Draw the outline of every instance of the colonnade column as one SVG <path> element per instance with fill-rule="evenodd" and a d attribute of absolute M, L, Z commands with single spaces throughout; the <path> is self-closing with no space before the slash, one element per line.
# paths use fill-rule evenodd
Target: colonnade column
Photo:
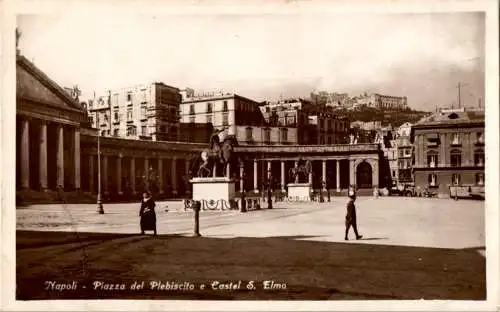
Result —
<path fill-rule="evenodd" d="M 350 185 L 355 186 L 356 184 L 356 180 L 355 165 L 355 161 L 356 160 L 352 159 L 350 160 L 349 161 L 349 166 L 350 178 L 350 182 L 349 180 Z"/>
<path fill-rule="evenodd" d="M 63 126 L 61 125 L 57 125 L 57 154 L 56 152 L 57 158 L 57 171 L 56 169 L 57 177 L 57 187 L 61 187 L 64 188 L 64 143 Z"/>
<path fill-rule="evenodd" d="M 322 160 L 322 180 L 323 190 L 326 190 L 327 189 L 326 180 L 326 160 Z"/>
<path fill-rule="evenodd" d="M 373 161 L 371 162 L 372 168 L 372 183 L 373 187 L 379 187 L 379 173 L 377 161 Z"/>
<path fill-rule="evenodd" d="M 191 194 L 190 183 L 190 181 L 189 181 L 191 177 L 190 169 L 191 163 L 190 158 L 186 158 L 185 161 L 185 194 L 187 195 Z"/>
<path fill-rule="evenodd" d="M 171 168 L 171 176 L 172 192 L 173 196 L 176 196 L 177 194 L 177 178 L 176 157 L 172 157 Z"/>
<path fill-rule="evenodd" d="M 47 124 L 45 120 L 41 120 L 40 135 L 39 142 L 40 146 L 39 157 L 39 168 L 40 170 L 39 181 L 42 192 L 43 191 L 47 190 L 48 186 L 48 174 L 47 168 L 48 164 L 47 159 Z"/>
<path fill-rule="evenodd" d="M 121 195 L 123 194 L 122 189 L 122 154 L 119 154 L 117 158 L 116 165 L 117 186 L 117 192 L 120 196 Z"/>
<path fill-rule="evenodd" d="M 159 179 L 158 183 L 159 193 L 162 194 L 164 193 L 164 189 L 163 176 L 164 178 L 163 169 L 163 160 L 160 156 L 160 158 L 158 158 L 158 179 Z"/>
<path fill-rule="evenodd" d="M 91 194 L 93 194 L 95 190 L 94 187 L 94 157 L 93 155 L 89 155 L 89 190 Z"/>
<path fill-rule="evenodd" d="M 20 154 L 21 160 L 20 164 L 21 182 L 21 186 L 24 190 L 29 188 L 29 179 L 30 175 L 29 166 L 29 124 L 28 120 L 23 119 L 21 122 L 21 139 Z"/>
<path fill-rule="evenodd" d="M 269 180 L 271 177 L 272 164 L 271 161 L 267 161 L 267 175 L 266 175 Z"/>
<path fill-rule="evenodd" d="M 254 168 L 253 173 L 254 191 L 255 192 L 257 193 L 258 191 L 258 166 L 257 161 L 258 160 L 254 159 L 253 170 Z"/>
<path fill-rule="evenodd" d="M 79 190 L 81 186 L 80 159 L 80 130 L 79 128 L 75 128 L 74 133 L 74 186 L 75 190 Z"/>
<path fill-rule="evenodd" d="M 132 156 L 130 159 L 130 178 L 129 176 L 130 182 L 130 186 L 133 194 L 137 193 L 136 192 L 136 188 L 135 165 L 135 158 Z"/>
<path fill-rule="evenodd" d="M 340 192 L 340 160 L 336 160 L 336 186 L 337 192 Z"/>
<path fill-rule="evenodd" d="M 108 186 L 109 188 L 108 179 L 108 156 L 103 154 L 102 157 L 102 164 L 103 172 L 101 177 L 102 181 L 103 191 L 104 194 L 109 194 L 109 191 Z"/>
<path fill-rule="evenodd" d="M 244 164 L 242 161 L 240 164 L 240 168 L 238 169 L 240 169 L 239 173 L 240 179 L 240 192 L 244 192 Z"/>
<path fill-rule="evenodd" d="M 281 161 L 281 189 L 284 193 L 285 189 L 285 182 L 286 184 L 285 177 L 285 162 L 283 161 Z"/>

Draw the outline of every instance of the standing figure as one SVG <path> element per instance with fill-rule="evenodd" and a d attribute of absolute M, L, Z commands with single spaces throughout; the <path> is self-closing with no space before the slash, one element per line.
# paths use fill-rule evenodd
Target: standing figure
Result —
<path fill-rule="evenodd" d="M 144 192 L 140 210 L 139 215 L 141 218 L 140 220 L 141 234 L 145 235 L 145 231 L 154 231 L 154 236 L 158 235 L 157 234 L 156 226 L 156 222 L 155 203 L 151 196 L 149 192 Z"/>
<path fill-rule="evenodd" d="M 345 240 L 348 240 L 348 233 L 351 226 L 352 226 L 357 240 L 361 239 L 363 235 L 359 235 L 357 228 L 357 223 L 356 210 L 354 202 L 355 202 L 356 196 L 355 194 L 350 194 L 349 197 L 350 199 L 347 205 L 347 211 L 345 223 L 346 227 L 345 232 Z"/>

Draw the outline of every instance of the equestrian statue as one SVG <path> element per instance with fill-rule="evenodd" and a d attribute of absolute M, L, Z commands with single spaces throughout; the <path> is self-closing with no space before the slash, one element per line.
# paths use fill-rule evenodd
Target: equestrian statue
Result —
<path fill-rule="evenodd" d="M 304 183 L 308 181 L 308 177 L 310 173 L 311 171 L 312 173 L 312 165 L 310 161 L 309 160 L 305 161 L 301 159 L 300 158 L 295 167 L 294 167 L 289 170 L 289 174 L 291 178 L 291 180 L 295 183 Z M 303 181 L 305 182 L 300 182 Z"/>
<path fill-rule="evenodd" d="M 199 177 L 216 177 L 227 176 L 226 167 L 233 165 L 237 165 L 237 161 L 234 152 L 234 148 L 237 144 L 237 141 L 234 135 L 226 135 L 220 143 L 220 139 L 219 134 L 223 132 L 226 128 L 219 130 L 215 129 L 211 136 L 208 148 L 201 152 L 201 160 L 202 162 L 198 170 L 197 175 Z M 232 168 L 237 168 L 236 166 Z"/>

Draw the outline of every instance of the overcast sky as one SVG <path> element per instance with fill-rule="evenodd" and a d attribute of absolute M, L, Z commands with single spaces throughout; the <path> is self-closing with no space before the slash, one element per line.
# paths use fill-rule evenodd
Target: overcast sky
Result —
<path fill-rule="evenodd" d="M 380 15 L 368 14 L 337 14 L 197 15 L 164 15 L 98 14 L 88 15 L 67 13 L 63 15 L 20 15 L 17 22 L 22 33 L 20 44 L 21 52 L 59 84 L 65 86 L 79 85 L 86 95 L 100 90 L 124 87 L 155 81 L 159 81 L 181 88 L 190 87 L 200 91 L 218 91 L 234 92 L 258 100 L 275 99 L 281 96 L 308 96 L 313 89 L 358 94 L 364 91 L 408 97 L 409 106 L 417 109 L 432 110 L 457 103 L 457 82 L 463 83 L 462 104 L 477 105 L 478 98 L 484 99 L 484 15 L 479 13 L 407 14 Z"/>

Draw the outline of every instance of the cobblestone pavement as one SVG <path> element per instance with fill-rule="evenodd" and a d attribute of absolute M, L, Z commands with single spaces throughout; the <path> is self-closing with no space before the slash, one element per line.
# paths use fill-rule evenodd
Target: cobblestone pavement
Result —
<path fill-rule="evenodd" d="M 358 220 L 358 228 L 364 239 L 357 242 L 393 245 L 451 248 L 468 248 L 485 246 L 484 223 L 484 202 L 467 200 L 457 201 L 446 199 L 434 199 L 398 197 L 381 197 L 377 199 L 370 197 L 362 197 L 357 200 Z M 223 237 L 253 237 L 304 236 L 306 240 L 343 242 L 344 221 L 346 198 L 334 198 L 331 203 L 275 203 L 272 210 L 265 209 L 243 213 L 236 211 L 200 211 L 200 230 L 204 236 Z M 35 205 L 17 210 L 17 230 L 68 231 L 112 233 L 138 233 L 138 204 L 106 204 L 104 216 L 97 214 L 95 205 Z M 193 211 L 183 211 L 182 202 L 157 202 L 158 234 L 176 234 L 187 235 L 193 232 Z"/>

